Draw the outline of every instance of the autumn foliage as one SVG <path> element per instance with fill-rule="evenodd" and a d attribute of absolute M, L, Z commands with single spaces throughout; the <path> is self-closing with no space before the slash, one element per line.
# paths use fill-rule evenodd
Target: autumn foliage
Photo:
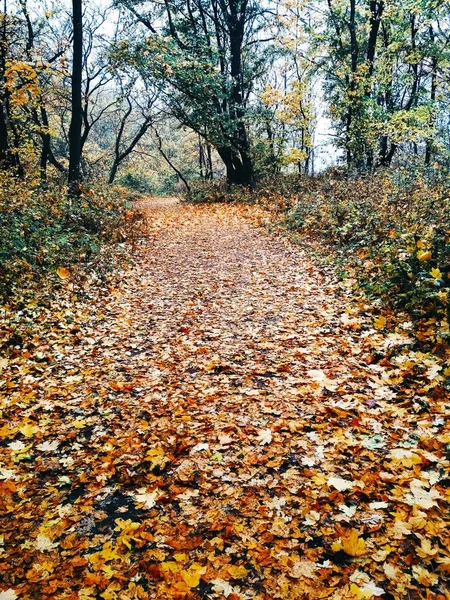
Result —
<path fill-rule="evenodd" d="M 2 600 L 275 600 L 372 600 L 383 599 L 446 600 L 449 596 L 449 434 L 446 384 L 450 371 L 442 359 L 419 350 L 405 325 L 370 313 L 370 306 L 349 293 L 344 304 L 331 273 L 313 263 L 303 248 L 258 227 L 273 221 L 273 214 L 256 205 L 223 205 L 179 206 L 162 202 L 148 206 L 148 237 L 140 239 L 135 263 L 109 291 L 92 286 L 74 302 L 69 280 L 48 305 L 29 303 L 22 312 L 35 330 L 21 340 L 17 334 L 0 366 L 0 395 L 2 402 L 0 485 Z"/>
<path fill-rule="evenodd" d="M 0 293 L 3 298 L 35 295 L 42 286 L 48 288 L 58 284 L 59 280 L 66 278 L 69 272 L 75 277 L 81 279 L 89 272 L 101 277 L 113 269 L 114 259 L 109 248 L 116 242 L 122 242 L 133 236 L 133 228 L 130 224 L 130 217 L 136 220 L 127 207 L 122 190 L 102 189 L 94 186 L 85 188 L 80 198 L 75 200 L 68 197 L 66 187 L 53 182 L 43 186 L 31 177 L 20 179 L 3 170 L 0 174 Z"/>
<path fill-rule="evenodd" d="M 316 177 L 290 175 L 263 181 L 252 191 L 229 187 L 224 184 L 198 184 L 187 197 L 191 202 L 247 202 L 260 204 L 274 214 L 270 227 L 280 227 L 290 231 L 301 245 L 307 245 L 321 264 L 334 264 L 336 274 L 355 292 L 362 291 L 370 299 L 397 311 L 405 311 L 414 322 L 424 330 L 422 336 L 432 342 L 446 342 L 449 337 L 450 293 L 450 216 L 448 210 L 450 191 L 447 173 L 437 168 L 428 172 L 400 169 L 378 173 L 371 176 L 353 178 L 338 170 L 331 170 Z"/>

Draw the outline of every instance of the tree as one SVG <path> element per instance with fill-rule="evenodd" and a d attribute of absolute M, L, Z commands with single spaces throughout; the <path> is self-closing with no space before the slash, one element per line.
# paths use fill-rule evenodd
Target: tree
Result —
<path fill-rule="evenodd" d="M 82 0 L 72 0 L 73 40 L 73 53 L 72 76 L 72 113 L 69 134 L 69 167 L 68 180 L 72 193 L 79 193 L 79 185 L 81 181 L 81 161 L 82 143 L 81 136 L 83 116 L 82 97 L 82 79 L 83 57 L 83 30 L 82 7 Z"/>
<path fill-rule="evenodd" d="M 256 0 L 191 0 L 187 3 L 183 0 L 168 0 L 162 5 L 153 5 L 147 13 L 139 2 L 120 0 L 147 33 L 146 38 L 142 33 L 118 49 L 125 59 L 138 66 L 144 78 L 151 78 L 158 82 L 174 116 L 182 123 L 195 131 L 216 148 L 226 167 L 227 178 L 230 183 L 252 185 L 254 181 L 254 167 L 249 136 L 249 122 L 251 114 L 249 103 L 255 80 L 261 74 L 266 58 L 262 56 L 264 41 L 261 36 L 265 26 L 266 9 Z M 167 25 L 159 26 L 164 21 Z"/>
<path fill-rule="evenodd" d="M 7 1 L 4 0 L 3 7 L 3 11 L 0 15 L 0 165 L 4 168 L 13 168 L 19 176 L 23 176 L 24 171 L 19 157 L 20 136 L 13 118 L 13 110 L 11 102 L 11 90 L 8 83 L 8 73 L 9 69 L 8 64 L 11 57 L 11 50 L 21 33 L 20 23 L 12 16 L 7 13 Z"/>
<path fill-rule="evenodd" d="M 109 174 L 108 182 L 112 184 L 116 178 L 117 172 L 121 163 L 130 156 L 152 125 L 155 116 L 152 111 L 157 98 L 157 93 L 144 89 L 135 89 L 136 79 L 130 79 L 125 85 L 125 77 L 116 71 L 116 79 L 118 80 L 121 100 L 117 111 L 118 117 L 118 124 L 115 136 L 113 162 Z M 139 101 L 139 97 L 144 98 L 145 103 L 143 106 Z"/>

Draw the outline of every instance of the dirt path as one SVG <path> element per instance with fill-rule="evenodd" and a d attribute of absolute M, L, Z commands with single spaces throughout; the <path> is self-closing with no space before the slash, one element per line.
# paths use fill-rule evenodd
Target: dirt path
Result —
<path fill-rule="evenodd" d="M 252 599 L 450 598 L 445 578 L 450 566 L 448 522 L 443 521 L 448 493 L 445 482 L 449 461 L 442 449 L 450 441 L 441 404 L 429 397 L 427 411 L 412 409 L 420 391 L 402 388 L 401 368 L 391 364 L 366 365 L 370 338 L 382 344 L 382 336 L 347 312 L 332 287 L 299 249 L 253 226 L 257 209 L 224 206 L 195 207 L 166 202 L 147 206 L 149 235 L 139 248 L 136 265 L 121 286 L 91 313 L 84 313 L 82 331 L 64 345 L 50 340 L 53 362 L 39 372 L 23 373 L 21 392 L 13 390 L 5 413 L 10 423 L 3 431 L 8 459 L 1 471 L 6 513 L 4 552 L 0 557 L 7 598 L 89 599 L 204 598 Z"/>

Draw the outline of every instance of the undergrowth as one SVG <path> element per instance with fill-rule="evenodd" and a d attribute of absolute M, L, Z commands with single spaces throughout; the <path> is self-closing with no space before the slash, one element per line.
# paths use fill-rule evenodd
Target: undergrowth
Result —
<path fill-rule="evenodd" d="M 94 186 L 85 188 L 80 198 L 70 198 L 65 187 L 54 183 L 44 187 L 32 178 L 20 180 L 3 171 L 0 175 L 0 299 L 10 302 L 36 294 L 43 288 L 57 287 L 63 279 L 81 280 L 89 272 L 101 279 L 116 267 L 112 251 L 113 246 L 130 238 L 133 234 L 136 217 L 129 209 L 129 204 L 119 189 Z"/>
<path fill-rule="evenodd" d="M 254 190 L 228 190 L 224 184 L 209 184 L 192 190 L 188 201 L 242 201 L 242 197 L 249 202 L 261 204 L 274 213 L 279 224 L 296 235 L 299 240 L 320 242 L 329 259 L 333 260 L 341 277 L 353 283 L 354 288 L 362 289 L 369 297 L 381 299 L 387 306 L 407 312 L 414 323 L 422 325 L 423 337 L 436 336 L 443 341 L 449 338 L 450 304 L 450 183 L 447 174 L 438 169 L 426 173 L 398 169 L 364 177 L 352 178 L 336 170 L 315 177 L 295 176 L 282 176 L 261 182 Z"/>

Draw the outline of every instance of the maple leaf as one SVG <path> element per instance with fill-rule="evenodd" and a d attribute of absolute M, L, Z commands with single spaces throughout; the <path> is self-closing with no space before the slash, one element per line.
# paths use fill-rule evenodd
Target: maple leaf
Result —
<path fill-rule="evenodd" d="M 230 575 L 232 579 L 241 579 L 245 578 L 248 574 L 248 570 L 243 566 L 237 566 L 233 565 L 228 567 L 227 570 Z"/>
<path fill-rule="evenodd" d="M 212 462 L 222 463 L 224 459 L 223 454 L 219 452 L 216 452 L 210 456 L 209 460 Z"/>
<path fill-rule="evenodd" d="M 363 556 L 367 553 L 367 551 L 364 539 L 358 537 L 358 531 L 352 528 L 348 534 L 342 537 L 340 542 L 333 542 L 332 547 L 333 551 L 337 552 L 344 549 L 344 552 L 350 556 L 354 557 L 358 557 Z"/>
<path fill-rule="evenodd" d="M 70 276 L 70 272 L 67 268 L 61 267 L 60 267 L 56 269 L 56 271 L 57 275 L 62 279 L 66 279 Z"/>
<path fill-rule="evenodd" d="M 52 543 L 51 539 L 43 534 L 39 534 L 36 539 L 35 544 L 36 549 L 42 552 L 48 551 L 58 547 L 58 543 Z"/>
<path fill-rule="evenodd" d="M 422 462 L 422 458 L 420 456 L 408 449 L 401 448 L 397 448 L 390 451 L 389 456 L 393 461 L 397 461 L 407 467 L 410 467 L 416 464 L 420 464 Z"/>
<path fill-rule="evenodd" d="M 431 560 L 431 558 L 436 556 L 439 552 L 439 547 L 432 547 L 431 541 L 425 538 L 421 540 L 421 547 L 416 549 L 417 554 L 422 558 Z"/>
<path fill-rule="evenodd" d="M 229 445 L 230 444 L 234 441 L 232 437 L 228 435 L 221 435 L 223 436 L 219 436 L 219 443 L 223 446 Z"/>
<path fill-rule="evenodd" d="M 417 506 L 424 509 L 429 509 L 437 505 L 436 500 L 442 498 L 436 489 L 431 489 L 428 491 L 424 489 L 424 483 L 417 479 L 413 479 L 410 483 L 411 492 L 405 496 L 405 502 L 413 506 Z"/>
<path fill-rule="evenodd" d="M 194 446 L 191 450 L 191 453 L 194 453 L 199 452 L 203 450 L 208 450 L 209 448 L 209 443 L 198 443 L 198 444 Z"/>
<path fill-rule="evenodd" d="M 421 585 L 428 589 L 429 588 L 436 585 L 439 581 L 439 578 L 437 574 L 429 571 L 421 565 L 413 565 L 412 570 L 414 577 Z"/>
<path fill-rule="evenodd" d="M 6 467 L 0 467 L 0 480 L 12 480 L 17 478 L 16 474 L 14 470 L 5 468 Z"/>
<path fill-rule="evenodd" d="M 317 566 L 315 562 L 304 560 L 300 561 L 296 561 L 293 565 L 288 575 L 293 578 L 299 578 L 304 577 L 309 578 L 313 578 L 316 570 L 317 570 Z"/>
<path fill-rule="evenodd" d="M 3 591 L 0 592 L 0 600 L 17 600 L 18 596 L 14 590 L 10 588 L 10 589 Z"/>
<path fill-rule="evenodd" d="M 321 516 L 317 511 L 311 510 L 305 515 L 304 520 L 305 524 L 310 525 L 314 525 L 320 520 Z"/>
<path fill-rule="evenodd" d="M 150 509 L 154 507 L 158 498 L 159 498 L 161 494 L 159 490 L 154 490 L 153 492 L 147 493 L 144 488 L 138 491 L 138 493 L 133 496 L 136 503 L 143 505 L 146 509 Z"/>
<path fill-rule="evenodd" d="M 385 592 L 383 588 L 378 587 L 375 583 L 371 582 L 359 586 L 354 583 L 351 584 L 350 589 L 351 594 L 359 600 L 371 600 L 374 596 L 377 597 L 382 596 Z"/>
<path fill-rule="evenodd" d="M 260 445 L 270 444 L 272 441 L 272 431 L 269 429 L 263 429 L 258 432 L 257 441 L 258 441 Z"/>
<path fill-rule="evenodd" d="M 379 329 L 383 329 L 386 326 L 387 322 L 387 318 L 382 315 L 380 315 L 374 319 L 373 323 L 375 328 Z"/>
<path fill-rule="evenodd" d="M 23 434 L 26 437 L 32 437 L 39 429 L 36 425 L 26 424 L 19 428 L 19 432 Z"/>
<path fill-rule="evenodd" d="M 335 391 L 337 387 L 337 382 L 327 377 L 327 376 L 322 370 L 318 369 L 312 369 L 307 372 L 308 376 L 314 381 L 322 385 L 326 389 L 330 391 Z"/>
<path fill-rule="evenodd" d="M 327 480 L 327 483 L 329 487 L 333 487 L 337 490 L 339 491 L 343 491 L 354 488 L 355 483 L 342 478 L 333 476 Z"/>
<path fill-rule="evenodd" d="M 8 444 L 8 447 L 15 452 L 18 452 L 26 448 L 27 446 L 21 441 L 15 441 Z"/>
<path fill-rule="evenodd" d="M 52 442 L 46 441 L 41 443 L 36 446 L 36 449 L 45 452 L 52 452 L 56 451 L 59 445 L 59 443 L 56 439 Z"/>
<path fill-rule="evenodd" d="M 233 588 L 228 582 L 221 579 L 215 579 L 210 581 L 210 583 L 213 587 L 214 592 L 222 594 L 227 598 L 233 593 L 234 593 L 234 589 Z"/>
<path fill-rule="evenodd" d="M 194 564 L 190 566 L 188 570 L 181 570 L 181 575 L 184 581 L 189 588 L 194 588 L 198 586 L 200 582 L 201 575 L 206 572 L 206 568 L 199 564 Z"/>
<path fill-rule="evenodd" d="M 441 365 L 435 364 L 437 365 L 433 365 L 427 370 L 426 375 L 429 380 L 434 380 L 439 378 L 442 379 L 439 374 L 443 367 Z"/>

